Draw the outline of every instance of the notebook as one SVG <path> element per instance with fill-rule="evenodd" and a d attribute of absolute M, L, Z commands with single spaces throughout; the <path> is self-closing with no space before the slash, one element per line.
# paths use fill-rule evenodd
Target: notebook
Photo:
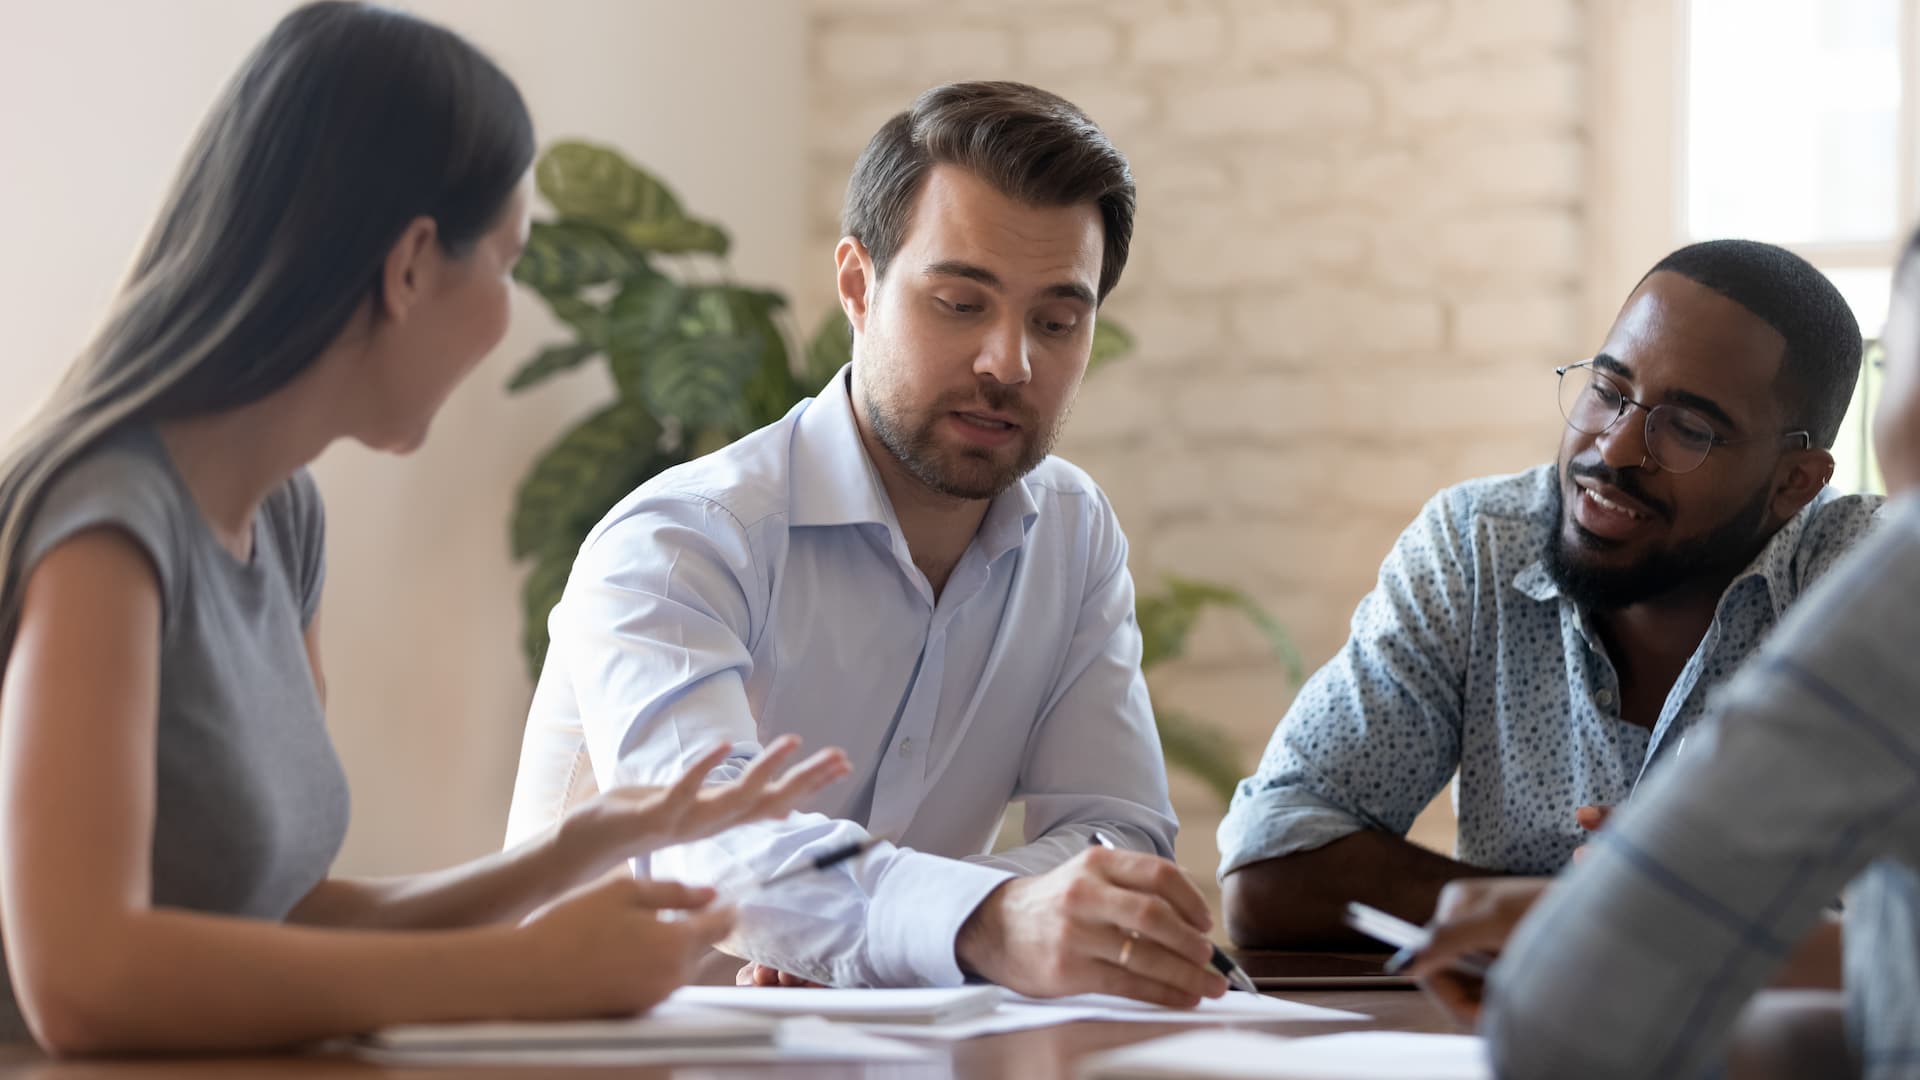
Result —
<path fill-rule="evenodd" d="M 940 1025 L 978 1018 L 994 1012 L 1001 1000 L 1001 991 L 995 986 L 969 986 L 954 988 L 865 989 L 762 987 L 712 987 L 688 986 L 676 991 L 669 1001 L 678 1005 L 777 1016 L 821 1016 L 840 1023 L 901 1025 L 906 1024 Z"/>

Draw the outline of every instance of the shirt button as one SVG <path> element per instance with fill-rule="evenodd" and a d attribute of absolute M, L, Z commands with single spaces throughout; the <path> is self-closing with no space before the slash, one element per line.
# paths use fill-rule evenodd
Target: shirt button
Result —
<path fill-rule="evenodd" d="M 911 738 L 905 738 L 898 744 L 898 752 L 901 757 L 910 757 L 912 749 L 912 742 Z"/>
<path fill-rule="evenodd" d="M 1608 707 L 1612 705 L 1614 697 L 1610 690 L 1602 689 L 1595 694 L 1595 702 L 1601 707 Z"/>

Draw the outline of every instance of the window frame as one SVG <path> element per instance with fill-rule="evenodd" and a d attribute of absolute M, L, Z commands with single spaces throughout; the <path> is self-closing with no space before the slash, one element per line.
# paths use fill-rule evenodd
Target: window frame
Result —
<path fill-rule="evenodd" d="M 1591 50 L 1589 93 L 1589 235 L 1583 320 L 1589 339 L 1604 338 L 1628 289 L 1649 266 L 1690 239 L 1685 230 L 1688 182 L 1690 23 L 1692 0 L 1610 0 L 1585 7 Z M 1902 77 L 1897 132 L 1896 235 L 1877 241 L 1846 243 L 1801 243 L 1784 245 L 1823 270 L 1867 269 L 1890 270 L 1920 215 L 1920 77 Z M 1870 450 L 1869 423 L 1879 380 L 1875 366 L 1863 367 L 1848 428 L 1842 432 L 1847 460 L 1859 463 L 1854 476 L 1835 476 L 1836 484 L 1859 490 L 1882 490 Z M 1920 0 L 1897 0 L 1902 73 L 1920 72 Z"/>

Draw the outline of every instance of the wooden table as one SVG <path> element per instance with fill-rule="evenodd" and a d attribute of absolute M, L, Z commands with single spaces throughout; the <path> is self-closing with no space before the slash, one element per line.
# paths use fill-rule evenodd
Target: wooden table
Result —
<path fill-rule="evenodd" d="M 859 1064 L 764 1065 L 549 1069 L 469 1068 L 390 1070 L 345 1059 L 280 1057 L 54 1064 L 27 1050 L 0 1050 L 0 1075 L 9 1080 L 183 1080 L 272 1076 L 316 1080 L 393 1076 L 416 1080 L 488 1080 L 555 1075 L 593 1080 L 616 1076 L 644 1080 L 697 1077 L 701 1080 L 764 1080 L 775 1076 L 797 1080 L 1030 1080 L 1072 1080 L 1077 1062 L 1091 1054 L 1187 1029 L 1181 1025 L 1083 1022 L 937 1045 L 938 1057 L 927 1061 Z M 1247 1026 L 1296 1037 L 1356 1030 L 1455 1031 L 1448 1019 L 1415 990 L 1346 990 L 1283 994 L 1291 1000 L 1370 1015 L 1373 1020 L 1347 1023 L 1294 1023 Z M 1256 955 L 1242 960 L 1256 974 L 1266 967 Z"/>

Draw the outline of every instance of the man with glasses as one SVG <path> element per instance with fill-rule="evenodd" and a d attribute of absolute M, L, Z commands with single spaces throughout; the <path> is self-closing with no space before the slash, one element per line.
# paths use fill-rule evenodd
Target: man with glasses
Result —
<path fill-rule="evenodd" d="M 1881 499 L 1831 491 L 1832 446 L 1854 390 L 1862 349 L 1857 322 L 1822 273 L 1786 250 L 1746 240 L 1693 244 L 1663 259 L 1634 289 L 1596 356 L 1555 370 L 1565 429 L 1556 464 L 1459 485 L 1438 494 L 1396 544 L 1354 617 L 1349 643 L 1305 685 L 1272 738 L 1256 775 L 1242 782 L 1219 832 L 1228 931 L 1242 947 L 1303 948 L 1353 945 L 1339 918 L 1350 899 L 1424 922 L 1448 880 L 1486 874 L 1549 874 L 1561 868 L 1612 806 L 1626 800 L 1643 773 L 1680 752 L 1710 693 L 1752 652 L 1789 604 L 1865 531 Z M 1407 828 L 1457 771 L 1457 860 L 1409 844 Z"/>

